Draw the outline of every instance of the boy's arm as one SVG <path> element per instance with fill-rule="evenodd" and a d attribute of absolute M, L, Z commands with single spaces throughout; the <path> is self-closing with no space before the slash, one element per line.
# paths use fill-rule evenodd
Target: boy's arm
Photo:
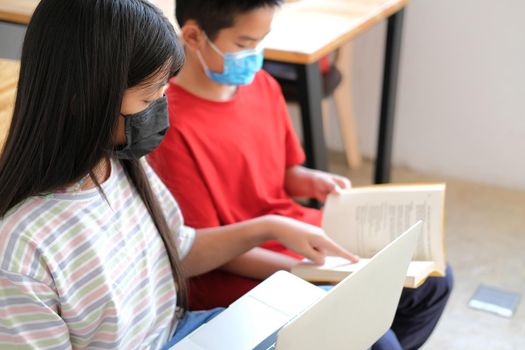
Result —
<path fill-rule="evenodd" d="M 299 165 L 295 165 L 287 169 L 285 175 L 285 189 L 288 194 L 293 197 L 298 197 L 313 198 L 323 202 L 325 201 L 326 197 L 329 193 L 338 193 L 342 189 L 347 189 L 351 187 L 351 183 L 349 179 L 345 177 L 317 170 L 309 169 Z"/>

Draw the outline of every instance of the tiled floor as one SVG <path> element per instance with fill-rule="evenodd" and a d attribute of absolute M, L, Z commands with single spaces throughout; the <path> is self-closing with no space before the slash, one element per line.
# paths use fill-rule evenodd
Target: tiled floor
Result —
<path fill-rule="evenodd" d="M 455 179 L 422 174 L 404 169 L 394 168 L 392 182 L 447 181 L 446 208 L 446 240 L 447 258 L 455 271 L 455 287 L 445 313 L 432 336 L 423 349 L 428 350 L 466 350 L 470 349 L 505 350 L 525 349 L 525 192 L 490 186 Z M 471 309 L 466 304 L 480 282 L 523 294 L 522 300 L 514 317 L 509 319 Z M 354 186 L 369 184 L 372 177 L 372 165 L 367 161 L 360 169 L 349 171 L 344 165 L 344 158 L 338 155 L 332 155 L 331 171 L 347 175 L 352 179 Z"/>

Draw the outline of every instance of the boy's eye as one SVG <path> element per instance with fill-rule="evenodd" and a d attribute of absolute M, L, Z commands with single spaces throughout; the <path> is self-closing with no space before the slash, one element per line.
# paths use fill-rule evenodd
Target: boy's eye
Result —
<path fill-rule="evenodd" d="M 246 45 L 241 44 L 237 43 L 236 42 L 236 46 L 241 49 L 246 49 Z"/>

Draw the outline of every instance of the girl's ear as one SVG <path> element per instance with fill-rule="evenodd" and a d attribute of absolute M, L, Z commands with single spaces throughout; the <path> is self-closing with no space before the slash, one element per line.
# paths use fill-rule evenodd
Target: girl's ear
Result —
<path fill-rule="evenodd" d="M 200 27 L 195 20 L 187 20 L 181 29 L 181 37 L 183 40 L 187 49 L 194 51 L 201 49 L 205 46 L 207 38 L 205 33 Z"/>

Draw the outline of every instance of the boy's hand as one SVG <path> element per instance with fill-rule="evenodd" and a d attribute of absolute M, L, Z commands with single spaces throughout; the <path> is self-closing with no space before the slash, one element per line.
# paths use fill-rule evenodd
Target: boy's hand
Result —
<path fill-rule="evenodd" d="M 328 237 L 321 228 L 292 219 L 286 217 L 270 215 L 266 217 L 271 222 L 270 230 L 274 238 L 290 249 L 312 261 L 314 264 L 323 265 L 326 255 L 333 255 L 345 258 L 353 262 L 359 262 L 359 257 L 350 253 Z"/>
<path fill-rule="evenodd" d="M 325 202 L 327 195 L 331 193 L 335 194 L 339 194 L 342 190 L 351 188 L 351 183 L 349 179 L 345 177 L 341 176 L 320 171 L 312 171 L 312 178 L 313 198 L 314 198 L 321 202 Z"/>
<path fill-rule="evenodd" d="M 309 169 L 302 166 L 294 166 L 286 170 L 285 183 L 285 188 L 289 196 L 313 198 L 321 202 L 325 201 L 328 194 L 333 193 L 338 194 L 341 190 L 351 188 L 351 183 L 349 179 L 345 177 L 317 170 Z"/>

